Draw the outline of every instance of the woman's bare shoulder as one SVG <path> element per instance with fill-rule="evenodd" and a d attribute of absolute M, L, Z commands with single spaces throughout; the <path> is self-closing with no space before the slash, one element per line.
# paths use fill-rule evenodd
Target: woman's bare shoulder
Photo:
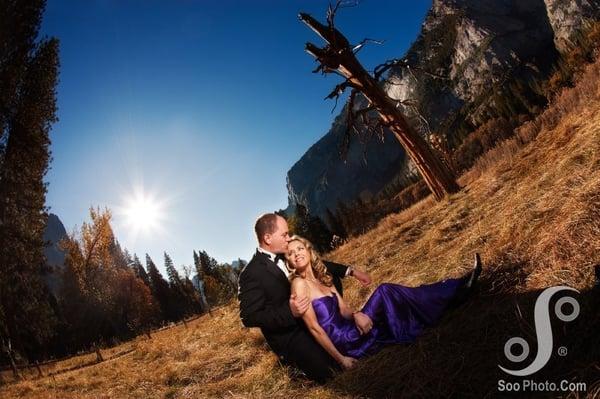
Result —
<path fill-rule="evenodd" d="M 297 293 L 301 293 L 306 295 L 310 295 L 311 292 L 310 287 L 308 283 L 304 278 L 300 277 L 297 277 L 291 280 L 291 288 L 292 292 Z"/>
<path fill-rule="evenodd" d="M 292 288 L 296 287 L 301 288 L 308 287 L 308 283 L 307 282 L 304 278 L 300 277 L 296 277 L 291 280 L 291 286 Z"/>

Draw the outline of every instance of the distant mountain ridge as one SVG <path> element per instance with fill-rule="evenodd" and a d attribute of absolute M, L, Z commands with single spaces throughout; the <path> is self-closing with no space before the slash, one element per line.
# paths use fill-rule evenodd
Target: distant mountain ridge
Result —
<path fill-rule="evenodd" d="M 46 260 L 47 271 L 44 275 L 44 279 L 51 291 L 56 297 L 60 284 L 60 278 L 59 274 L 64 266 L 65 258 L 65 253 L 59 246 L 60 241 L 68 235 L 63 224 L 57 215 L 50 213 L 48 216 L 47 224 L 44 233 L 43 238 L 47 243 L 44 249 L 44 253 Z"/>
<path fill-rule="evenodd" d="M 422 26 L 421 33 L 404 57 L 413 69 L 421 69 L 442 77 L 438 79 L 425 76 L 416 79 L 413 73 L 399 68 L 391 70 L 388 79 L 394 83 L 385 86 L 389 95 L 396 100 L 412 99 L 428 123 L 426 127 L 412 109 L 404 109 L 410 123 L 426 137 L 428 131 L 440 132 L 450 141 L 458 139 L 455 135 L 455 127 L 463 121 L 475 125 L 485 120 L 494 104 L 494 90 L 510 78 L 517 77 L 526 81 L 531 77 L 548 75 L 550 68 L 586 19 L 598 19 L 599 0 L 434 0 Z M 287 182 L 289 209 L 295 204 L 303 204 L 311 214 L 327 219 L 327 210 L 334 210 L 340 201 L 346 202 L 360 198 L 366 199 L 379 191 L 393 180 L 408 182 L 415 178 L 416 172 L 401 147 L 391 133 L 387 132 L 382 140 L 372 139 L 365 144 L 355 137 L 351 140 L 346 160 L 340 158 L 338 148 L 345 129 L 344 109 L 335 119 L 329 131 L 306 152 L 287 173 Z"/>

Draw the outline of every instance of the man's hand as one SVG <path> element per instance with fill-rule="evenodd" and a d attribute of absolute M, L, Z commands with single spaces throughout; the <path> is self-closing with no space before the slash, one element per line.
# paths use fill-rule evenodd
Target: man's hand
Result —
<path fill-rule="evenodd" d="M 297 297 L 296 294 L 292 294 L 289 301 L 289 304 L 292 315 L 296 318 L 300 318 L 308 309 L 310 302 L 307 296 Z"/>
<path fill-rule="evenodd" d="M 358 280 L 363 286 L 367 286 L 371 284 L 371 278 L 369 274 L 353 268 L 352 272 L 352 276 Z"/>
<path fill-rule="evenodd" d="M 365 314 L 362 312 L 355 312 L 353 315 L 356 326 L 362 335 L 366 334 L 372 329 L 373 325 L 373 323 L 369 316 Z"/>

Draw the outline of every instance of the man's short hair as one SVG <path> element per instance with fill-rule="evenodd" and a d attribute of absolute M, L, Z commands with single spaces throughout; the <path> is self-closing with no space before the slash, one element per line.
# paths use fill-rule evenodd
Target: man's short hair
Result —
<path fill-rule="evenodd" d="M 255 231 L 258 242 L 263 242 L 263 238 L 265 234 L 272 234 L 276 231 L 277 227 L 277 221 L 278 215 L 274 213 L 267 213 L 260 216 L 257 220 L 255 224 Z"/>

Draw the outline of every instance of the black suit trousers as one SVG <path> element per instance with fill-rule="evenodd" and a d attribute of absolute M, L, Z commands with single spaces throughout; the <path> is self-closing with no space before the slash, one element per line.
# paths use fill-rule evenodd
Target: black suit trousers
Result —
<path fill-rule="evenodd" d="M 338 363 L 319 345 L 308 331 L 302 330 L 297 333 L 290 341 L 287 355 L 283 355 L 282 359 L 284 363 L 294 366 L 302 370 L 308 378 L 319 383 L 324 383 L 328 379 L 332 377 L 334 372 L 340 370 Z"/>

